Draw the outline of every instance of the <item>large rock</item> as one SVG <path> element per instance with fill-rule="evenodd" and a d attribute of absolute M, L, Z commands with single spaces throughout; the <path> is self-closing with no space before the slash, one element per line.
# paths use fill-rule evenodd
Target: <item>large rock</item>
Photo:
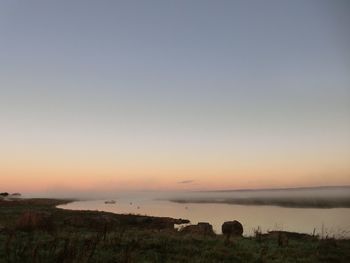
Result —
<path fill-rule="evenodd" d="M 242 236 L 243 232 L 243 228 L 242 224 L 238 221 L 234 220 L 235 221 L 228 221 L 223 223 L 222 228 L 222 232 L 223 234 L 229 236 L 227 237 L 234 236 Z"/>
<path fill-rule="evenodd" d="M 210 223 L 202 222 L 200 222 L 196 225 L 190 225 L 186 226 L 180 230 L 183 233 L 195 234 L 208 235 L 215 235 L 212 225 L 208 224 Z"/>

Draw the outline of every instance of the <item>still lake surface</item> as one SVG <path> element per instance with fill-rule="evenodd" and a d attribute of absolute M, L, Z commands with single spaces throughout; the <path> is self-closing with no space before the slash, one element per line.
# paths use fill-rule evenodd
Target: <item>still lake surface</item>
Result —
<path fill-rule="evenodd" d="M 255 230 L 259 228 L 264 232 L 271 230 L 277 230 L 292 231 L 312 234 L 314 232 L 324 237 L 334 237 L 339 238 L 350 237 L 350 208 L 290 208 L 274 206 L 243 205 L 208 203 L 177 203 L 160 199 L 174 198 L 186 195 L 190 197 L 199 194 L 187 193 L 166 194 L 165 193 L 129 193 L 119 194 L 107 199 L 77 201 L 64 205 L 59 206 L 59 208 L 77 210 L 93 210 L 111 212 L 121 214 L 134 214 L 189 219 L 193 225 L 199 222 L 208 222 L 213 225 L 214 231 L 221 234 L 221 226 L 223 222 L 231 220 L 238 220 L 243 224 L 245 236 L 253 235 Z M 237 193 L 229 193 L 230 196 L 235 195 L 255 195 L 260 193 L 254 192 L 239 192 Z M 229 194 L 227 193 L 206 193 L 205 197 L 212 196 L 216 197 Z M 105 204 L 105 200 L 115 200 L 116 204 Z"/>

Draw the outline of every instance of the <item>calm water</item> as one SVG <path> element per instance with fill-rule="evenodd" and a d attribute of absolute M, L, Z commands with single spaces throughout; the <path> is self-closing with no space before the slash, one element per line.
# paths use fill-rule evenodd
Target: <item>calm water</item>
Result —
<path fill-rule="evenodd" d="M 311 234 L 315 230 L 316 233 L 322 236 L 334 236 L 338 238 L 346 237 L 350 237 L 350 208 L 344 208 L 321 209 L 299 208 L 288 208 L 273 206 L 251 206 L 224 204 L 181 204 L 163 200 L 159 200 L 160 196 L 153 194 L 142 194 L 131 194 L 119 195 L 111 199 L 116 200 L 116 204 L 105 204 L 104 202 L 110 199 L 83 201 L 79 201 L 60 206 L 60 208 L 78 210 L 93 210 L 104 211 L 123 214 L 137 214 L 155 216 L 160 216 L 189 219 L 193 225 L 199 222 L 208 222 L 213 225 L 215 232 L 220 233 L 222 222 L 230 220 L 238 220 L 244 225 L 244 235 L 248 236 L 253 234 L 255 229 L 259 227 L 264 232 L 271 230 L 280 230 L 302 232 Z"/>

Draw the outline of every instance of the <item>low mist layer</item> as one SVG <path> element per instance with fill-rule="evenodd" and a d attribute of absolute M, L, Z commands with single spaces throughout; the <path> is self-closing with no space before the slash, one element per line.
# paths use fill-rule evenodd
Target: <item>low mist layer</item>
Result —
<path fill-rule="evenodd" d="M 308 208 L 350 208 L 350 187 L 323 187 L 321 188 L 306 188 L 284 189 L 254 190 L 240 190 L 224 191 L 202 192 L 180 197 L 169 198 L 170 201 L 181 203 L 220 203 L 246 205 L 268 205 L 285 207 Z"/>

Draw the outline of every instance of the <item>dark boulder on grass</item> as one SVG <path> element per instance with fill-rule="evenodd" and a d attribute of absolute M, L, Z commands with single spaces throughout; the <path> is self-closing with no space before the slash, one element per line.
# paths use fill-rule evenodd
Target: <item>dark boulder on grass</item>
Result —
<path fill-rule="evenodd" d="M 215 235 L 212 225 L 208 224 L 210 223 L 202 222 L 200 222 L 196 225 L 190 225 L 186 226 L 180 230 L 180 232 L 190 234 L 210 235 Z"/>
<path fill-rule="evenodd" d="M 234 220 L 235 221 L 228 221 L 223 223 L 222 228 L 222 233 L 228 237 L 228 238 L 232 236 L 234 237 L 237 236 L 242 236 L 243 232 L 243 228 L 242 224 L 238 221 Z"/>

